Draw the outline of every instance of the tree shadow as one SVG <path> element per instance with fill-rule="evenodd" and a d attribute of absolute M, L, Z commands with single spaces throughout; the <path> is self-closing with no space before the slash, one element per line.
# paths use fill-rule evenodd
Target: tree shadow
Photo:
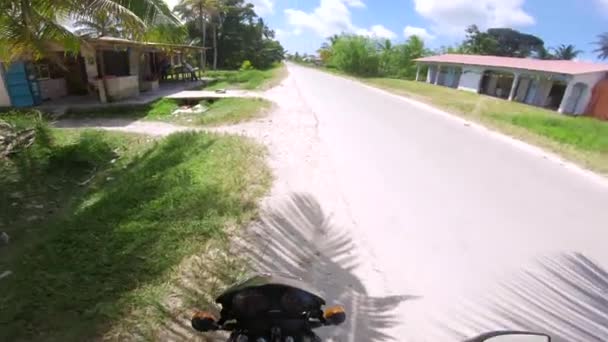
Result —
<path fill-rule="evenodd" d="M 461 328 L 443 325 L 444 331 L 455 340 L 461 339 L 480 332 L 506 329 L 525 330 L 546 333 L 552 336 L 552 341 L 560 342 L 591 341 L 608 341 L 608 272 L 596 263 L 580 253 L 572 253 L 539 259 L 535 267 L 521 272 L 511 279 L 500 284 L 497 291 L 489 293 L 475 300 L 468 301 L 454 317 L 462 317 L 457 323 Z"/>
<path fill-rule="evenodd" d="M 246 234 L 233 243 L 232 251 L 249 259 L 254 270 L 258 272 L 287 274 L 299 277 L 322 292 L 329 305 L 340 304 L 344 306 L 347 312 L 347 322 L 341 326 L 321 328 L 317 331 L 324 340 L 386 341 L 396 339 L 386 330 L 400 323 L 395 316 L 394 311 L 402 301 L 414 298 L 407 296 L 396 296 L 376 297 L 368 295 L 362 281 L 353 273 L 359 264 L 354 243 L 347 231 L 340 231 L 323 212 L 320 205 L 312 196 L 303 194 L 293 194 L 286 200 L 264 212 L 260 220 L 251 227 Z M 182 284 L 181 292 L 190 294 L 192 300 L 196 301 L 196 296 L 204 296 L 200 291 L 200 285 L 196 283 Z M 226 275 L 213 270 L 212 262 L 204 264 L 199 272 L 218 279 L 226 279 Z M 208 300 L 198 303 L 204 307 L 212 307 L 212 303 Z M 189 327 L 189 321 L 184 318 L 183 325 Z M 214 294 L 219 295 L 219 291 Z"/>

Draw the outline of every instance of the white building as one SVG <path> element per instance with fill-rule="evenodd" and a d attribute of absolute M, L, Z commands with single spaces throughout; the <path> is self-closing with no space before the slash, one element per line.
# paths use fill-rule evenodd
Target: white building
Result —
<path fill-rule="evenodd" d="M 595 85 L 601 80 L 605 78 L 608 71 L 608 64 L 590 63 L 562 60 L 544 60 L 491 56 L 446 54 L 417 59 L 418 69 L 416 80 L 420 79 L 420 66 L 428 66 L 426 82 L 497 97 L 555 110 L 560 112 L 578 115 L 584 113 L 591 97 L 591 93 Z"/>

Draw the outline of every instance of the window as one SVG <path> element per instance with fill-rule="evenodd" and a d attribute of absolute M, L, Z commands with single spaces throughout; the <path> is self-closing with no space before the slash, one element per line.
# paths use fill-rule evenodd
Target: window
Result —
<path fill-rule="evenodd" d="M 103 53 L 104 62 L 105 70 L 105 75 L 110 76 L 130 76 L 129 57 L 128 51 L 122 51 L 104 50 Z"/>
<path fill-rule="evenodd" d="M 35 75 L 38 80 L 44 80 L 49 79 L 51 78 L 50 69 L 49 65 L 45 63 L 39 63 L 34 65 L 34 69 Z"/>

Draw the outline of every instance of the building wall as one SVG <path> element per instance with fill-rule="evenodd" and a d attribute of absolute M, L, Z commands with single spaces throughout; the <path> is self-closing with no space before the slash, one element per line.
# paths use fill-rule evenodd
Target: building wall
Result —
<path fill-rule="evenodd" d="M 578 75 L 574 76 L 573 81 L 572 79 L 573 84 L 579 83 L 583 83 L 587 85 L 587 88 L 580 99 L 576 108 L 573 114 L 579 115 L 584 113 L 587 107 L 589 101 L 591 97 L 592 91 L 595 86 L 598 82 L 606 77 L 607 72 L 597 72 L 599 73 L 594 73 Z"/>
<path fill-rule="evenodd" d="M 463 66 L 462 72 L 458 86 L 458 89 L 478 93 L 481 80 L 483 75 L 484 69 L 479 67 L 469 66 Z"/>
<path fill-rule="evenodd" d="M 55 79 L 45 79 L 39 81 L 40 90 L 42 99 L 45 100 L 49 99 L 52 100 L 63 97 L 68 95 L 67 85 L 65 78 L 59 78 Z"/>
<path fill-rule="evenodd" d="M 140 50 L 136 48 L 129 48 L 129 72 L 130 76 L 139 75 L 139 68 L 140 62 L 141 50 Z"/>
<path fill-rule="evenodd" d="M 85 63 L 85 69 L 87 74 L 87 78 L 90 84 L 94 84 L 98 76 L 97 60 L 96 56 L 96 52 L 94 48 L 88 47 L 83 46 L 81 49 L 81 53 L 84 59 Z"/>
<path fill-rule="evenodd" d="M 137 75 L 132 76 L 114 77 L 105 79 L 108 97 L 113 101 L 138 96 L 139 94 L 139 80 Z"/>
<path fill-rule="evenodd" d="M 536 95 L 533 103 L 531 103 L 531 104 L 543 107 L 547 105 L 548 103 L 548 96 L 550 92 L 554 82 L 551 80 L 546 79 L 542 79 L 539 83 L 539 87 L 536 93 Z"/>
<path fill-rule="evenodd" d="M 10 96 L 9 98 L 8 90 L 5 84 L 4 75 L 4 66 L 1 62 L 0 65 L 0 107 L 10 107 L 11 105 Z"/>

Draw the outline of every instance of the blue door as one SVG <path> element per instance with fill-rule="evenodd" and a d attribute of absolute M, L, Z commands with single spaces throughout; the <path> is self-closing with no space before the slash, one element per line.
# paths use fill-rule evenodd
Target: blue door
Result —
<path fill-rule="evenodd" d="M 25 63 L 21 62 L 14 62 L 7 68 L 5 75 L 5 81 L 11 102 L 12 106 L 17 107 L 28 107 L 36 105 L 40 103 L 40 89 L 38 83 L 33 74 L 33 72 L 28 72 L 28 70 Z"/>

